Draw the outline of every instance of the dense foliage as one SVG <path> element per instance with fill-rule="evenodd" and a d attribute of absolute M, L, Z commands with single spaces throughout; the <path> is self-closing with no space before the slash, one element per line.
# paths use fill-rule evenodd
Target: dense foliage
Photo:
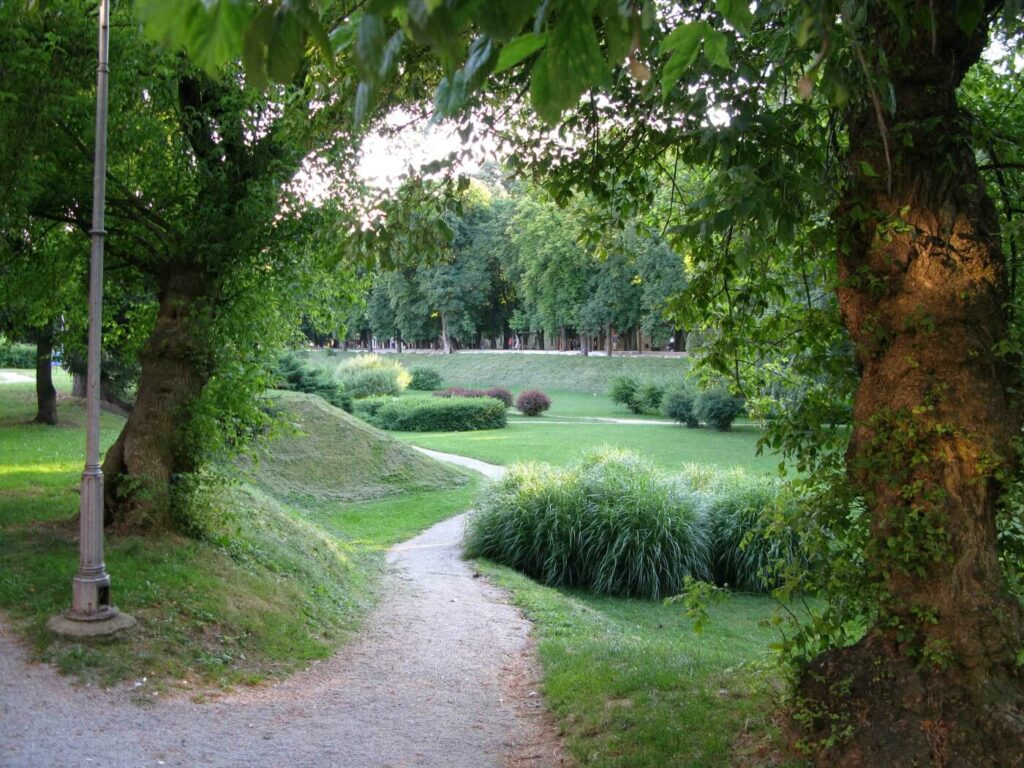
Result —
<path fill-rule="evenodd" d="M 440 389 L 443 381 L 440 372 L 433 368 L 417 366 L 410 369 L 410 379 L 409 388 L 418 391 L 434 391 Z"/>
<path fill-rule="evenodd" d="M 429 432 L 466 431 L 503 428 L 507 425 L 506 406 L 500 401 L 491 397 L 471 398 L 461 398 L 407 397 L 384 403 L 378 408 L 371 421 L 375 426 L 396 431 Z"/>
<path fill-rule="evenodd" d="M 36 367 L 36 346 L 20 343 L 13 343 L 0 339 L 0 368 L 8 368 L 31 369 Z"/>
<path fill-rule="evenodd" d="M 714 388 L 700 393 L 696 398 L 694 405 L 694 414 L 697 419 L 712 428 L 721 431 L 728 431 L 735 420 L 744 410 L 744 402 L 742 398 L 731 395 L 727 390 L 720 388 Z"/>
<path fill-rule="evenodd" d="M 662 401 L 662 408 L 664 415 L 691 428 L 700 427 L 700 421 L 696 412 L 696 395 L 692 388 L 687 385 L 678 385 L 667 390 Z"/>
<path fill-rule="evenodd" d="M 278 362 L 276 388 L 286 390 L 318 395 L 337 407 L 352 412 L 352 396 L 345 391 L 344 386 L 323 369 L 308 363 L 301 355 L 291 352 L 281 356 Z"/>

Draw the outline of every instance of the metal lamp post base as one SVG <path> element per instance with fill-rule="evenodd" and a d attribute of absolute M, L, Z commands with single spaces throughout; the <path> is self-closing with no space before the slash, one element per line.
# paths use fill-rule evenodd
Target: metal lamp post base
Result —
<path fill-rule="evenodd" d="M 109 636 L 136 626 L 136 620 L 129 615 L 121 613 L 116 607 L 110 604 L 110 578 L 100 565 L 97 573 L 89 575 L 78 574 L 73 580 L 73 607 L 65 613 L 52 617 L 47 624 L 48 628 L 58 634 L 67 637 L 90 637 Z"/>

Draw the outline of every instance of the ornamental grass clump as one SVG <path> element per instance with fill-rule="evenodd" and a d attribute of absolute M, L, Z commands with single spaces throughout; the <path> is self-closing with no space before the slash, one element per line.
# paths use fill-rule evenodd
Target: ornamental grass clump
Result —
<path fill-rule="evenodd" d="M 590 453 L 564 471 L 540 463 L 511 466 L 504 479 L 484 490 L 467 527 L 466 555 L 487 558 L 516 569 L 548 585 L 582 588 L 600 594 L 632 596 L 655 599 L 681 592 L 686 577 L 708 580 L 710 547 L 699 496 L 637 456 L 627 452 L 604 450 Z"/>
<path fill-rule="evenodd" d="M 781 530 L 771 525 L 773 519 L 791 499 L 780 480 L 769 477 L 748 477 L 735 473 L 721 475 L 719 484 L 705 497 L 712 542 L 711 566 L 715 583 L 740 591 L 766 593 L 778 586 L 779 574 L 799 557 L 797 536 L 789 529 Z"/>
<path fill-rule="evenodd" d="M 523 390 L 516 399 L 515 406 L 518 410 L 526 416 L 532 417 L 541 415 L 542 413 L 550 408 L 551 402 L 550 398 L 540 390 Z"/>
<path fill-rule="evenodd" d="M 409 385 L 412 377 L 399 362 L 374 354 L 367 354 L 346 360 L 338 365 L 334 372 L 335 379 L 342 384 L 346 392 L 353 398 L 361 398 L 375 396 L 399 396 Z"/>

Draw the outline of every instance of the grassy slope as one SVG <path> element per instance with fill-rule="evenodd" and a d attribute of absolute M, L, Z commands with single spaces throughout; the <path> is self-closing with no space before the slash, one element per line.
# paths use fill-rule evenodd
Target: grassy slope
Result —
<path fill-rule="evenodd" d="M 348 469 L 315 453 L 298 463 L 300 438 L 287 437 L 285 456 L 276 456 L 273 442 L 264 457 L 263 488 L 251 483 L 208 487 L 194 497 L 193 523 L 200 538 L 123 536 L 108 538 L 107 560 L 117 604 L 140 619 L 141 629 L 116 642 L 73 643 L 56 639 L 45 630 L 45 619 L 67 607 L 77 556 L 74 521 L 84 441 L 84 413 L 79 403 L 62 400 L 58 429 L 25 424 L 33 412 L 32 384 L 0 386 L 0 605 L 29 639 L 38 657 L 56 663 L 61 669 L 105 683 L 146 676 L 150 681 L 137 692 L 145 696 L 153 685 L 193 685 L 196 681 L 243 682 L 289 671 L 309 660 L 327 655 L 355 630 L 375 597 L 383 547 L 468 507 L 477 483 L 351 423 L 341 412 L 295 397 L 288 402 L 322 450 L 344 443 L 349 430 L 356 432 L 367 465 L 406 478 L 405 488 L 420 490 L 380 502 L 353 504 L 336 500 L 380 495 L 379 481 L 355 471 L 360 455 L 348 452 Z M 103 416 L 103 447 L 115 438 L 122 420 Z M 278 464 L 287 469 L 287 483 L 267 481 L 266 469 Z M 305 466 L 308 493 L 299 494 Z M 304 497 L 302 507 L 290 503 Z"/>
<path fill-rule="evenodd" d="M 394 355 L 407 368 L 420 366 L 434 368 L 442 374 L 445 386 L 479 387 L 502 386 L 510 389 L 533 388 L 604 394 L 610 377 L 622 374 L 668 383 L 681 379 L 689 368 L 689 362 L 684 358 L 664 358 L 651 356 L 617 357 L 507 353 L 457 353 L 452 355 L 413 353 Z M 334 365 L 354 353 L 319 351 L 309 353 L 310 360 L 322 365 Z"/>

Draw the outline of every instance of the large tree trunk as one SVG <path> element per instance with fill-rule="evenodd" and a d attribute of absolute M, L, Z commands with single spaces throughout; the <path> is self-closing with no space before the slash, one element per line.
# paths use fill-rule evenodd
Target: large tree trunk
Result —
<path fill-rule="evenodd" d="M 1006 338 L 1007 279 L 993 206 L 986 196 L 969 142 L 967 121 L 956 105 L 955 89 L 984 46 L 985 34 L 964 35 L 956 21 L 952 0 L 916 3 L 906 17 L 936 20 L 936 39 L 923 23 L 901 28 L 869 11 L 869 23 L 887 54 L 898 108 L 889 119 L 891 182 L 877 116 L 871 107 L 850 114 L 848 162 L 852 178 L 838 214 L 841 313 L 855 345 L 861 373 L 848 458 L 849 475 L 870 516 L 872 543 L 868 552 L 868 572 L 883 597 L 878 618 L 859 643 L 818 656 L 801 679 L 800 694 L 816 718 L 817 737 L 825 739 L 849 726 L 851 733 L 820 755 L 820 764 L 831 766 L 1008 766 L 1024 764 L 1024 689 L 1016 655 L 1024 645 L 1021 606 L 1007 594 L 998 559 L 994 512 L 1003 472 L 1015 467 L 1013 440 L 1020 435 L 1020 414 L 1008 396 L 1016 376 L 994 348 Z"/>
<path fill-rule="evenodd" d="M 33 422 L 51 425 L 57 425 L 57 393 L 53 383 L 52 374 L 53 332 L 52 326 L 47 326 L 38 330 L 36 334 L 36 381 L 37 413 Z"/>
<path fill-rule="evenodd" d="M 106 523 L 132 530 L 169 528 L 171 524 L 170 488 L 173 475 L 194 469 L 189 451 L 181 442 L 181 427 L 188 423 L 188 409 L 208 381 L 207 367 L 202 363 L 204 356 L 188 326 L 196 299 L 202 295 L 205 287 L 202 276 L 178 272 L 168 278 L 160 296 L 158 314 L 154 328 L 141 354 L 141 371 L 135 405 L 118 439 L 108 451 L 104 462 Z"/>

